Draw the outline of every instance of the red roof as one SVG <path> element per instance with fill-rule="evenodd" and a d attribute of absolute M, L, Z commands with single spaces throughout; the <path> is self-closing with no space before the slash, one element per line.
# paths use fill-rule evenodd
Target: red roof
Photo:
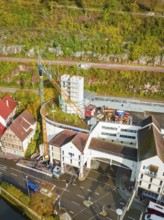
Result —
<path fill-rule="evenodd" d="M 13 99 L 8 95 L 7 95 L 1 99 L 0 102 L 0 116 L 4 119 L 6 120 L 8 117 L 10 115 L 17 105 L 16 101 Z"/>
<path fill-rule="evenodd" d="M 0 136 L 2 136 L 6 128 L 0 123 Z"/>

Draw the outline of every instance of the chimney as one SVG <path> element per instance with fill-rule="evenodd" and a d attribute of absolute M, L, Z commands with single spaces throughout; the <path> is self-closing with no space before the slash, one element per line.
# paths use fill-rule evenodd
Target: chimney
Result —
<path fill-rule="evenodd" d="M 6 104 L 9 108 L 9 103 L 7 99 L 6 102 Z"/>

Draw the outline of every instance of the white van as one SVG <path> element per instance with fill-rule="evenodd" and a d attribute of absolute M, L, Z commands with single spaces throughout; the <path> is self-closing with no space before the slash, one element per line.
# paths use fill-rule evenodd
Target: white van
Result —
<path fill-rule="evenodd" d="M 154 214 L 146 214 L 144 219 L 147 220 L 164 220 L 164 217 L 161 217 Z"/>

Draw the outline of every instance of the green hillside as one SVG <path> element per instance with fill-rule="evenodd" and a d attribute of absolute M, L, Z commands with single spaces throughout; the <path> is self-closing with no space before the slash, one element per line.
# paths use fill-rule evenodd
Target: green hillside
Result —
<path fill-rule="evenodd" d="M 36 57 L 36 53 L 39 47 L 44 57 L 51 58 L 55 58 L 59 57 L 73 59 L 93 60 L 116 62 L 125 62 L 123 59 L 131 61 L 137 60 L 146 55 L 152 64 L 154 58 L 159 56 L 161 60 L 163 56 L 164 40 L 164 19 L 163 15 L 164 11 L 164 1 L 150 0 L 139 1 L 131 0 L 79 0 L 58 0 L 54 1 L 46 0 L 7 0 L 9 1 L 0 0 L 1 7 L 0 12 L 0 53 L 3 54 L 4 46 L 21 45 L 20 53 L 16 53 L 16 56 L 26 56 L 29 50 L 33 48 L 34 54 L 32 55 Z M 103 57 L 105 54 L 105 60 Z M 10 55 L 10 53 L 5 54 Z"/>

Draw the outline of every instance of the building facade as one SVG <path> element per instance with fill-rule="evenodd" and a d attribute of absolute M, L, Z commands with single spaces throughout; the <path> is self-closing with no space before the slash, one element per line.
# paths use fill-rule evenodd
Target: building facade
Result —
<path fill-rule="evenodd" d="M 82 118 L 84 115 L 84 78 L 79 76 L 74 76 L 70 77 L 70 75 L 66 74 L 65 74 L 61 76 L 60 84 L 61 88 L 61 98 L 60 103 L 62 111 L 67 113 L 72 114 L 78 112 L 78 109 L 80 109 L 82 113 Z M 77 109 L 72 107 L 71 105 L 67 103 L 67 99 L 69 98 L 77 107 Z"/>
<path fill-rule="evenodd" d="M 2 152 L 14 154 L 18 156 L 24 156 L 26 151 L 29 144 L 32 140 L 36 131 L 37 123 L 36 119 L 26 110 L 25 110 L 13 121 L 11 125 L 7 128 L 2 137 Z"/>

